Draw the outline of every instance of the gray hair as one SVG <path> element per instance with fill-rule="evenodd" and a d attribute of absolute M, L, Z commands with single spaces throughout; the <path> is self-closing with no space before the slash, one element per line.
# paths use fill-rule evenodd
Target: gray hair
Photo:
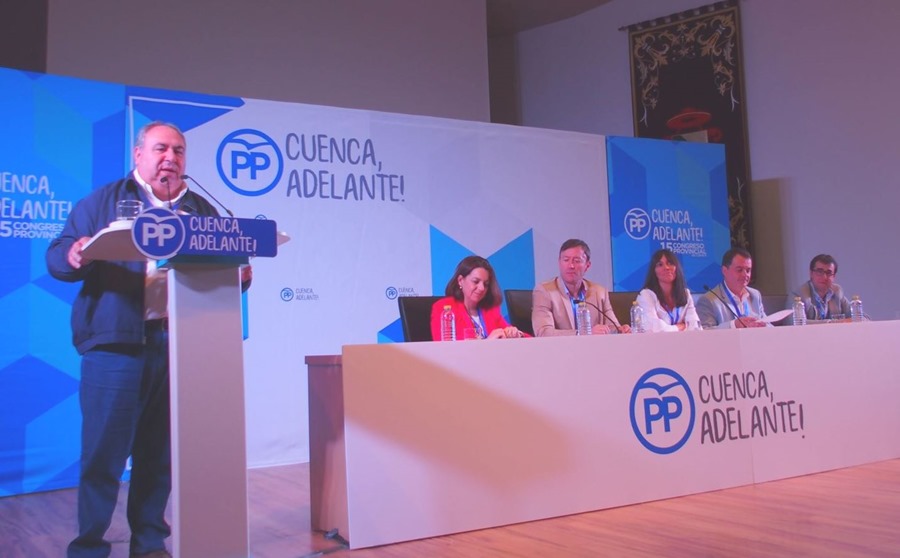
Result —
<path fill-rule="evenodd" d="M 141 127 L 138 133 L 135 144 L 136 147 L 142 147 L 145 141 L 146 135 L 151 129 L 162 126 L 170 128 L 179 134 L 182 140 L 186 142 L 183 132 L 174 124 L 161 121 L 153 121 Z"/>

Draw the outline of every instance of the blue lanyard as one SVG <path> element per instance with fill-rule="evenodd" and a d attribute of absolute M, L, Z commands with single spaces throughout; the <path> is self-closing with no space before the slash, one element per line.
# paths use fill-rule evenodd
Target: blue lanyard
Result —
<path fill-rule="evenodd" d="M 484 324 L 484 319 L 483 314 L 481 309 L 479 307 L 478 312 L 478 317 L 476 318 L 469 313 L 469 317 L 476 331 L 476 335 L 478 339 L 483 339 L 487 338 L 486 332 L 486 328 Z"/>
<path fill-rule="evenodd" d="M 818 314 L 818 319 L 827 319 L 829 310 L 828 307 L 827 300 L 823 300 L 818 294 L 810 281 L 810 289 L 812 293 L 812 300 L 816 307 Z M 826 293 L 826 299 L 830 293 L 830 290 L 829 293 Z"/>
<path fill-rule="evenodd" d="M 824 319 L 828 318 L 828 314 L 829 312 L 827 304 L 819 298 L 816 293 L 816 297 L 814 301 L 818 314 L 819 319 Z"/>
<path fill-rule="evenodd" d="M 676 307 L 675 309 L 675 313 L 674 318 L 671 312 L 667 309 L 666 310 L 666 311 L 670 318 L 670 323 L 671 325 L 675 325 L 679 322 L 680 310 L 681 307 Z"/>
<path fill-rule="evenodd" d="M 725 285 L 723 281 L 722 287 L 728 298 L 734 307 L 736 311 L 737 317 L 742 317 L 746 314 L 742 310 L 738 305 L 731 293 L 729 289 Z M 748 308 L 744 308 L 745 312 Z"/>

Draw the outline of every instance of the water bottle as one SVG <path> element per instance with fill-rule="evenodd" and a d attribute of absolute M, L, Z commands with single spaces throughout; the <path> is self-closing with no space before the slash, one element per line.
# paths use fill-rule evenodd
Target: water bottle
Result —
<path fill-rule="evenodd" d="M 632 333 L 645 333 L 644 313 L 642 308 L 635 299 L 632 304 L 630 312 L 631 329 Z"/>
<path fill-rule="evenodd" d="M 850 303 L 850 313 L 852 322 L 861 322 L 865 320 L 864 315 L 862 302 L 859 295 L 853 295 L 852 299 Z"/>
<path fill-rule="evenodd" d="M 444 305 L 441 317 L 441 341 L 455 341 L 456 337 L 455 328 L 455 318 L 450 305 Z"/>
<path fill-rule="evenodd" d="M 577 305 L 576 322 L 577 326 L 576 335 L 591 335 L 592 331 L 590 311 L 586 303 L 582 301 Z"/>
<path fill-rule="evenodd" d="M 795 296 L 793 304 L 793 325 L 806 325 L 807 321 L 805 307 L 805 305 L 800 296 Z"/>

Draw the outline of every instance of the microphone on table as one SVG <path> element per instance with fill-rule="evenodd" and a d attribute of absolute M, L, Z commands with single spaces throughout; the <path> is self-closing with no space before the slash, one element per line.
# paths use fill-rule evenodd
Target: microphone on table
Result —
<path fill-rule="evenodd" d="M 717 299 L 723 303 L 723 304 L 735 318 L 744 328 L 748 327 L 744 321 L 741 318 L 731 307 L 725 300 L 714 291 L 708 287 L 705 283 L 703 286 L 705 292 L 713 294 Z"/>
<path fill-rule="evenodd" d="M 226 207 L 214 196 L 206 189 L 194 179 L 186 174 L 181 175 L 182 180 L 186 179 L 191 181 L 197 186 L 205 193 L 223 209 L 230 217 L 234 217 L 233 212 Z"/>
<path fill-rule="evenodd" d="M 577 302 L 583 302 L 588 305 L 598 310 L 615 328 L 618 333 L 622 333 L 621 326 L 617 325 L 616 320 L 611 319 L 609 315 L 603 309 L 592 303 L 586 300 L 581 300 Z"/>

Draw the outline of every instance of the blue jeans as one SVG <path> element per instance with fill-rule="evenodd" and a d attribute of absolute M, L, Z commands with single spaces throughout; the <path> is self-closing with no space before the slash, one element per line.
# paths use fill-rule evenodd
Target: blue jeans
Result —
<path fill-rule="evenodd" d="M 120 482 L 128 456 L 133 456 L 127 508 L 127 516 L 131 532 L 130 553 L 143 553 L 165 548 L 164 541 L 172 532 L 163 517 L 171 489 L 170 417 L 168 350 L 168 333 L 161 330 L 147 332 L 145 345 L 105 345 L 96 347 L 83 355 L 81 368 L 80 403 L 83 417 L 80 485 L 78 489 L 78 512 L 79 534 L 68 546 L 68 558 L 108 557 L 112 546 L 104 539 L 116 505 Z"/>

